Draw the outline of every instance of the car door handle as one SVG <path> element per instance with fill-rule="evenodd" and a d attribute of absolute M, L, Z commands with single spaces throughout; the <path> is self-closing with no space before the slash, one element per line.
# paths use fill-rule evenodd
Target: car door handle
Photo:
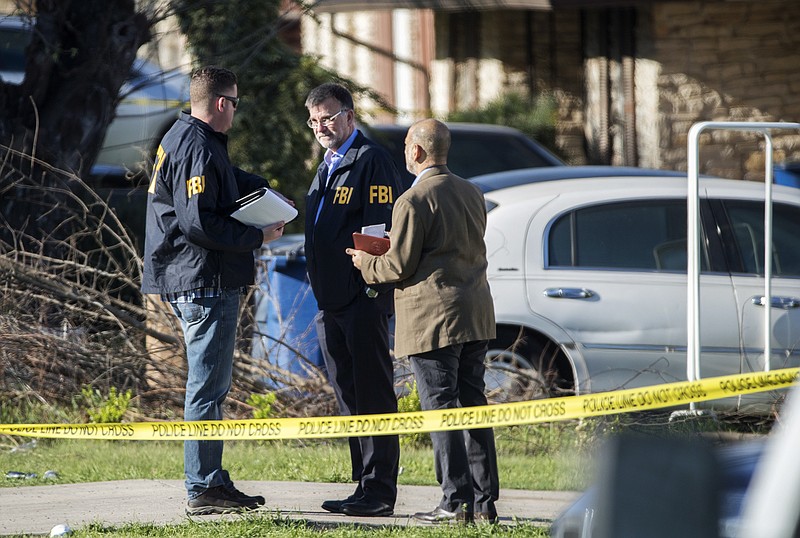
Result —
<path fill-rule="evenodd" d="M 776 308 L 784 309 L 786 310 L 800 307 L 800 299 L 792 297 L 779 297 L 773 296 L 770 301 L 771 307 Z M 753 304 L 757 306 L 765 306 L 766 300 L 764 296 L 756 296 L 751 299 Z"/>
<path fill-rule="evenodd" d="M 590 290 L 583 288 L 548 288 L 544 290 L 544 296 L 551 298 L 580 299 L 592 298 L 595 294 Z"/>

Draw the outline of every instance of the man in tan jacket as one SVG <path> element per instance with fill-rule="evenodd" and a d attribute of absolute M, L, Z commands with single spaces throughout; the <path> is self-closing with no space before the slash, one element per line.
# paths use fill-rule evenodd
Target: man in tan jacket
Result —
<path fill-rule="evenodd" d="M 391 248 L 383 256 L 373 256 L 361 250 L 346 249 L 368 284 L 395 283 L 396 334 L 395 351 L 396 356 L 409 356 L 416 379 L 423 410 L 487 405 L 484 390 L 484 361 L 488 340 L 495 337 L 494 310 L 486 275 L 487 262 L 484 240 L 486 212 L 482 193 L 475 185 L 451 173 L 446 165 L 451 136 L 445 124 L 433 119 L 426 119 L 411 125 L 405 140 L 405 157 L 408 170 L 417 176 L 412 187 L 396 200 L 392 218 Z M 499 492 L 496 455 L 492 428 L 431 433 L 434 451 L 436 476 L 444 495 L 435 510 L 415 514 L 415 519 L 433 523 L 453 521 L 497 521 L 495 505 Z"/>

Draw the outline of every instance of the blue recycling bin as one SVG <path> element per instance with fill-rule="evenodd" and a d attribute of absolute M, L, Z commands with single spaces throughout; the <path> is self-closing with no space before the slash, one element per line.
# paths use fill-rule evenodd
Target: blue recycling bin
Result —
<path fill-rule="evenodd" d="M 316 368 L 324 372 L 324 361 L 318 341 L 316 326 L 318 308 L 307 277 L 304 250 L 304 238 L 302 234 L 290 234 L 268 244 L 259 256 L 255 298 L 255 317 L 256 331 L 251 354 L 255 358 L 266 360 L 283 370 L 305 376 Z"/>
<path fill-rule="evenodd" d="M 791 186 L 800 188 L 800 162 L 788 162 L 777 165 L 773 168 L 773 175 L 775 184 Z"/>

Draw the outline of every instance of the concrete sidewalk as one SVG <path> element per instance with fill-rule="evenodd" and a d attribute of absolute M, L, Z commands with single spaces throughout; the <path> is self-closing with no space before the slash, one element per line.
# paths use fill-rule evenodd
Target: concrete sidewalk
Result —
<path fill-rule="evenodd" d="M 111 525 L 131 523 L 177 524 L 187 520 L 185 513 L 185 489 L 181 480 L 129 480 L 108 482 L 0 488 L 0 535 L 47 535 L 55 525 L 67 523 L 73 529 L 95 522 Z M 441 496 L 439 486 L 400 486 L 394 515 L 390 517 L 360 518 L 328 513 L 319 507 L 324 500 L 344 498 L 352 492 L 352 484 L 248 481 L 236 481 L 237 487 L 248 494 L 260 494 L 266 497 L 265 512 L 287 518 L 327 524 L 418 525 L 411 516 L 417 511 L 429 511 L 436 506 Z M 497 506 L 502 525 L 520 522 L 547 525 L 579 495 L 575 492 L 502 490 Z M 206 521 L 225 516 L 203 516 L 195 519 Z"/>

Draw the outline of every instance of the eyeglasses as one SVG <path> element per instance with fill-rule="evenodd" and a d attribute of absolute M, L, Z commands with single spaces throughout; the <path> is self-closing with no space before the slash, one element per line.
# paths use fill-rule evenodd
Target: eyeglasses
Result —
<path fill-rule="evenodd" d="M 329 117 L 323 118 L 319 120 L 315 120 L 309 119 L 306 123 L 308 127 L 312 129 L 316 129 L 322 126 L 328 128 L 332 126 L 335 120 L 342 112 L 345 112 L 349 109 L 343 108 L 335 114 Z"/>
<path fill-rule="evenodd" d="M 236 109 L 238 105 L 240 98 L 238 97 L 233 97 L 221 94 L 217 94 L 218 96 L 223 98 L 226 100 L 230 101 L 232 104 L 234 109 Z"/>

